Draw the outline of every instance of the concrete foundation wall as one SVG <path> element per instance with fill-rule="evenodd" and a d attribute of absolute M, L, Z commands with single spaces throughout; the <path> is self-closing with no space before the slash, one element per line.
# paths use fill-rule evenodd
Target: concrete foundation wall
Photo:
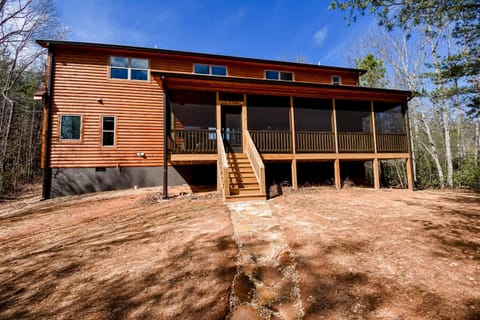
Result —
<path fill-rule="evenodd" d="M 119 168 L 52 168 L 51 198 L 69 195 L 82 194 L 86 193 L 104 191 L 125 189 L 137 187 L 144 187 L 161 186 L 163 177 L 163 167 L 123 167 Z M 168 186 L 178 185 L 185 184 L 186 182 L 174 167 L 168 167 Z"/>

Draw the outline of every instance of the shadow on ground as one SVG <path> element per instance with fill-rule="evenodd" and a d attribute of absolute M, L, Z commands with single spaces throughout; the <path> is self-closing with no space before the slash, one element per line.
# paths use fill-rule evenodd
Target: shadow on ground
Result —
<path fill-rule="evenodd" d="M 106 217 L 92 216 L 90 221 L 50 230 L 46 229 L 22 238 L 5 239 L 0 246 L 2 254 L 0 258 L 0 319 L 42 319 L 65 318 L 102 319 L 146 318 L 159 319 L 223 319 L 229 311 L 228 297 L 235 270 L 234 266 L 236 247 L 231 237 L 232 231 L 225 209 L 216 199 L 193 202 L 182 199 L 146 205 L 134 204 L 121 213 Z M 77 213 L 58 209 L 59 220 L 64 215 Z M 98 204 L 83 205 L 83 210 L 94 210 Z"/>

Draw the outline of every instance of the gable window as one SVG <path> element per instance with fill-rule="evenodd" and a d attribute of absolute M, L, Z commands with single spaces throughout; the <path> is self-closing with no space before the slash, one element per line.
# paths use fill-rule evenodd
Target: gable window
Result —
<path fill-rule="evenodd" d="M 148 81 L 148 71 L 149 61 L 146 59 L 131 58 L 121 57 L 110 57 L 110 78 L 115 79 L 137 80 Z"/>
<path fill-rule="evenodd" d="M 291 81 L 293 81 L 293 73 L 291 72 L 280 71 L 270 70 L 266 70 L 265 73 L 265 79 L 272 80 Z"/>
<path fill-rule="evenodd" d="M 60 122 L 60 139 L 65 140 L 80 140 L 81 136 L 81 115 L 61 115 Z"/>
<path fill-rule="evenodd" d="M 332 76 L 332 84 L 335 85 L 341 85 L 341 77 L 339 76 L 334 76 L 336 75 Z"/>
<path fill-rule="evenodd" d="M 225 66 L 210 65 L 202 64 L 194 64 L 194 73 L 198 74 L 213 75 L 222 76 L 226 76 L 227 74 L 227 67 Z"/>
<path fill-rule="evenodd" d="M 102 146 L 115 146 L 115 117 L 113 116 L 102 116 Z"/>

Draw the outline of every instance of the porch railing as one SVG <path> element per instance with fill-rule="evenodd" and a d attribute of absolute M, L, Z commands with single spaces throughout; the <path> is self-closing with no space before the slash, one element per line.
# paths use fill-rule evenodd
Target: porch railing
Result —
<path fill-rule="evenodd" d="M 373 134 L 369 133 L 349 132 L 338 132 L 338 140 L 339 152 L 350 152 L 354 153 L 359 152 L 374 152 L 373 138 Z"/>
<path fill-rule="evenodd" d="M 222 190 L 223 197 L 225 198 L 230 195 L 229 176 L 228 167 L 228 163 L 222 137 L 219 128 L 216 131 L 216 140 L 218 148 L 217 149 L 217 173 L 218 171 L 217 177 L 218 181 L 217 182 L 217 189 Z"/>
<path fill-rule="evenodd" d="M 322 153 L 335 152 L 334 133 L 330 132 L 318 132 L 296 131 L 296 152 L 301 153 L 313 153 L 318 152 Z"/>
<path fill-rule="evenodd" d="M 217 149 L 217 133 L 215 129 L 175 129 L 171 131 L 171 135 L 168 143 L 169 143 L 168 147 L 170 152 L 175 153 L 215 153 Z"/>
<path fill-rule="evenodd" d="M 258 151 L 262 153 L 288 153 L 292 152 L 292 139 L 290 131 L 263 130 L 248 130 L 255 145 Z"/>
<path fill-rule="evenodd" d="M 389 134 L 377 133 L 376 137 L 377 147 L 377 152 L 408 152 L 408 142 L 406 134 Z"/>
<path fill-rule="evenodd" d="M 248 130 L 244 130 L 245 139 L 246 143 L 246 153 L 254 172 L 260 187 L 260 192 L 262 195 L 266 195 L 266 186 L 265 171 L 265 167 L 263 162 L 258 152 L 251 136 Z"/>

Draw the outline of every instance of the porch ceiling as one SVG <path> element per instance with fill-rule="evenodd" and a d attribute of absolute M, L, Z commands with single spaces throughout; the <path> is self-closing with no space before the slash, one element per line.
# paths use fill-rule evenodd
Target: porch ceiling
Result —
<path fill-rule="evenodd" d="M 283 96 L 288 96 L 343 99 L 354 100 L 371 100 L 402 103 L 408 100 L 411 96 L 411 91 L 406 91 L 348 86 L 337 86 L 325 84 L 298 82 L 275 81 L 262 79 L 240 78 L 211 76 L 191 74 L 167 73 L 152 72 L 153 76 L 163 78 L 168 89 L 183 89 L 190 90 L 194 88 L 198 90 L 242 93 L 253 94 L 265 94 Z"/>

